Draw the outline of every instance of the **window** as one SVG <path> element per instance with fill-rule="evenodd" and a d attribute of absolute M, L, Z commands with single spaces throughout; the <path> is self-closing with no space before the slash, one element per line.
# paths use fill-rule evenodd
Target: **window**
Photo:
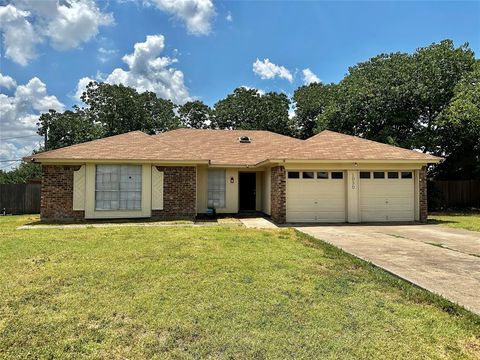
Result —
<path fill-rule="evenodd" d="M 370 179 L 371 175 L 371 173 L 369 172 L 360 172 L 360 178 L 363 179 Z"/>
<path fill-rule="evenodd" d="M 388 179 L 398 179 L 399 177 L 398 172 L 388 172 L 387 175 L 388 175 Z"/>
<path fill-rule="evenodd" d="M 303 179 L 314 179 L 314 172 L 303 172 Z"/>
<path fill-rule="evenodd" d="M 331 178 L 334 179 L 343 179 L 343 172 L 332 172 L 331 174 Z"/>
<path fill-rule="evenodd" d="M 374 179 L 384 179 L 385 177 L 385 173 L 383 172 L 374 172 L 373 175 Z"/>
<path fill-rule="evenodd" d="M 100 210 L 141 210 L 142 181 L 142 167 L 138 165 L 96 165 L 95 209 Z"/>
<path fill-rule="evenodd" d="M 288 178 L 293 179 L 299 179 L 300 177 L 300 173 L 298 172 L 288 172 Z"/>
<path fill-rule="evenodd" d="M 208 207 L 219 208 L 224 208 L 226 205 L 225 201 L 226 183 L 225 174 L 225 170 L 208 170 Z"/>
<path fill-rule="evenodd" d="M 404 179 L 412 179 L 412 172 L 402 172 L 401 174 L 401 178 Z"/>
<path fill-rule="evenodd" d="M 328 172 L 324 171 L 320 171 L 322 172 L 317 172 L 317 178 L 320 179 L 328 179 Z"/>

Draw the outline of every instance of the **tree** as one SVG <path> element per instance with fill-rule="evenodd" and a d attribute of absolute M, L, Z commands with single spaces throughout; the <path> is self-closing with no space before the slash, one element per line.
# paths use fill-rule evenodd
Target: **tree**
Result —
<path fill-rule="evenodd" d="M 317 116 L 317 126 L 356 135 L 377 141 L 430 152 L 434 150 L 435 120 L 451 99 L 455 86 L 462 77 L 471 70 L 475 59 L 473 53 L 466 44 L 455 49 L 452 41 L 447 40 L 417 50 L 414 54 L 397 53 L 380 55 L 350 68 L 348 74 L 338 85 L 333 97 L 321 114 Z"/>
<path fill-rule="evenodd" d="M 104 133 L 101 124 L 93 122 L 86 114 L 84 110 L 75 107 L 73 111 L 68 110 L 62 113 L 51 110 L 47 113 L 43 113 L 39 119 L 37 134 L 44 136 L 47 134 L 47 141 L 44 145 L 44 150 L 50 150 L 88 141 L 103 137 Z"/>
<path fill-rule="evenodd" d="M 27 183 L 30 179 L 41 178 L 41 168 L 39 164 L 28 162 L 21 162 L 19 166 L 9 171 L 4 171 L 0 170 L 0 184 L 16 184 Z"/>
<path fill-rule="evenodd" d="M 213 127 L 223 129 L 267 130 L 290 136 L 293 132 L 288 116 L 288 112 L 290 101 L 286 95 L 272 92 L 265 94 L 261 94 L 258 90 L 241 87 L 234 90 L 234 92 L 215 104 L 214 109 Z"/>
<path fill-rule="evenodd" d="M 181 126 L 189 128 L 202 129 L 206 128 L 210 125 L 212 114 L 212 109 L 199 100 L 188 102 L 178 108 L 178 112 L 180 120 Z"/>
<path fill-rule="evenodd" d="M 436 133 L 436 153 L 447 158 L 433 170 L 437 178 L 450 179 L 480 179 L 480 61 L 477 60 L 472 71 L 466 74 L 462 80 L 457 84 L 454 90 L 454 95 L 447 107 L 443 110 L 435 121 Z"/>
<path fill-rule="evenodd" d="M 173 129 L 179 127 L 179 121 L 174 112 L 175 106 L 172 101 L 158 98 L 155 93 L 147 91 L 140 94 L 134 89 L 123 85 L 115 85 L 104 83 L 92 82 L 87 85 L 86 90 L 81 97 L 87 106 L 84 111 L 91 122 L 101 124 L 104 131 L 104 136 L 109 136 L 137 130 L 150 134 L 161 132 Z"/>
<path fill-rule="evenodd" d="M 297 133 L 298 137 L 305 139 L 324 129 L 324 126 L 317 121 L 320 115 L 323 114 L 329 104 L 334 100 L 335 96 L 336 84 L 331 84 L 313 83 L 308 85 L 302 86 L 295 90 L 293 98 L 295 106 L 295 114 L 294 121 L 297 128 Z"/>

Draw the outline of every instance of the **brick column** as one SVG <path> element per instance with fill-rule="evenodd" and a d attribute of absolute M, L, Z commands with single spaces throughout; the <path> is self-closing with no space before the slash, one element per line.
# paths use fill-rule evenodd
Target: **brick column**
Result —
<path fill-rule="evenodd" d="M 284 166 L 278 166 L 271 169 L 271 216 L 272 220 L 280 224 L 286 223 L 286 172 Z"/>
<path fill-rule="evenodd" d="M 163 210 L 152 210 L 152 217 L 165 220 L 187 219 L 192 220 L 196 217 L 196 168 L 192 166 L 157 166 L 157 170 L 164 172 L 163 197 Z"/>
<path fill-rule="evenodd" d="M 64 166 L 42 165 L 41 205 L 41 211 L 40 215 L 42 220 L 61 220 L 84 219 L 84 211 L 73 211 L 73 182 L 74 172 L 81 167 L 76 165 Z"/>
<path fill-rule="evenodd" d="M 419 172 L 419 212 L 420 222 L 427 222 L 428 213 L 427 196 L 427 177 L 426 166 L 423 166 Z"/>

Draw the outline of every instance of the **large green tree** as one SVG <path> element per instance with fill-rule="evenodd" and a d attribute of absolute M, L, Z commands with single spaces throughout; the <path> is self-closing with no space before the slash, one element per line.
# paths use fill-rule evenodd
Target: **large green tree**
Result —
<path fill-rule="evenodd" d="M 86 90 L 81 97 L 82 101 L 86 104 L 85 113 L 91 122 L 102 124 L 105 136 L 115 135 L 131 131 L 138 130 L 151 134 L 169 130 L 179 127 L 179 120 L 174 111 L 175 107 L 172 101 L 159 98 L 152 92 L 147 91 L 139 94 L 135 89 L 122 85 L 113 85 L 105 83 L 92 82 L 86 86 Z"/>
<path fill-rule="evenodd" d="M 293 131 L 288 115 L 290 101 L 286 95 L 273 92 L 262 94 L 257 89 L 248 89 L 244 87 L 239 87 L 226 97 L 215 104 L 214 109 L 214 116 L 211 127 L 223 129 L 268 130 L 281 134 L 292 135 Z"/>
<path fill-rule="evenodd" d="M 8 171 L 0 170 L 0 184 L 16 184 L 27 183 L 29 180 L 41 178 L 41 168 L 39 164 L 28 162 L 22 162 L 18 166 Z"/>
<path fill-rule="evenodd" d="M 178 113 L 180 120 L 180 122 L 183 127 L 201 129 L 208 128 L 211 122 L 212 113 L 212 109 L 208 106 L 199 100 L 187 102 L 178 108 Z"/>
<path fill-rule="evenodd" d="M 480 61 L 477 60 L 472 71 L 466 74 L 463 78 L 456 86 L 454 90 L 454 95 L 447 106 L 439 115 L 436 119 L 434 125 L 436 129 L 435 137 L 436 143 L 435 153 L 445 157 L 445 161 L 438 166 L 434 171 L 435 175 L 439 178 L 446 179 L 480 179 Z"/>

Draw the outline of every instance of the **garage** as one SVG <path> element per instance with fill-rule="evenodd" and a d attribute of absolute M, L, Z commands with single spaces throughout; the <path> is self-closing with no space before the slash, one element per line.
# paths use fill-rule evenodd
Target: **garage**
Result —
<path fill-rule="evenodd" d="M 329 223 L 346 221 L 346 192 L 345 175 L 343 171 L 309 171 L 288 171 L 287 175 L 286 194 L 286 218 L 287 222 L 320 222 Z"/>
<path fill-rule="evenodd" d="M 366 222 L 406 221 L 414 221 L 415 217 L 415 191 L 413 171 L 360 171 L 359 189 L 360 197 L 359 201 L 360 207 L 360 222 Z"/>

